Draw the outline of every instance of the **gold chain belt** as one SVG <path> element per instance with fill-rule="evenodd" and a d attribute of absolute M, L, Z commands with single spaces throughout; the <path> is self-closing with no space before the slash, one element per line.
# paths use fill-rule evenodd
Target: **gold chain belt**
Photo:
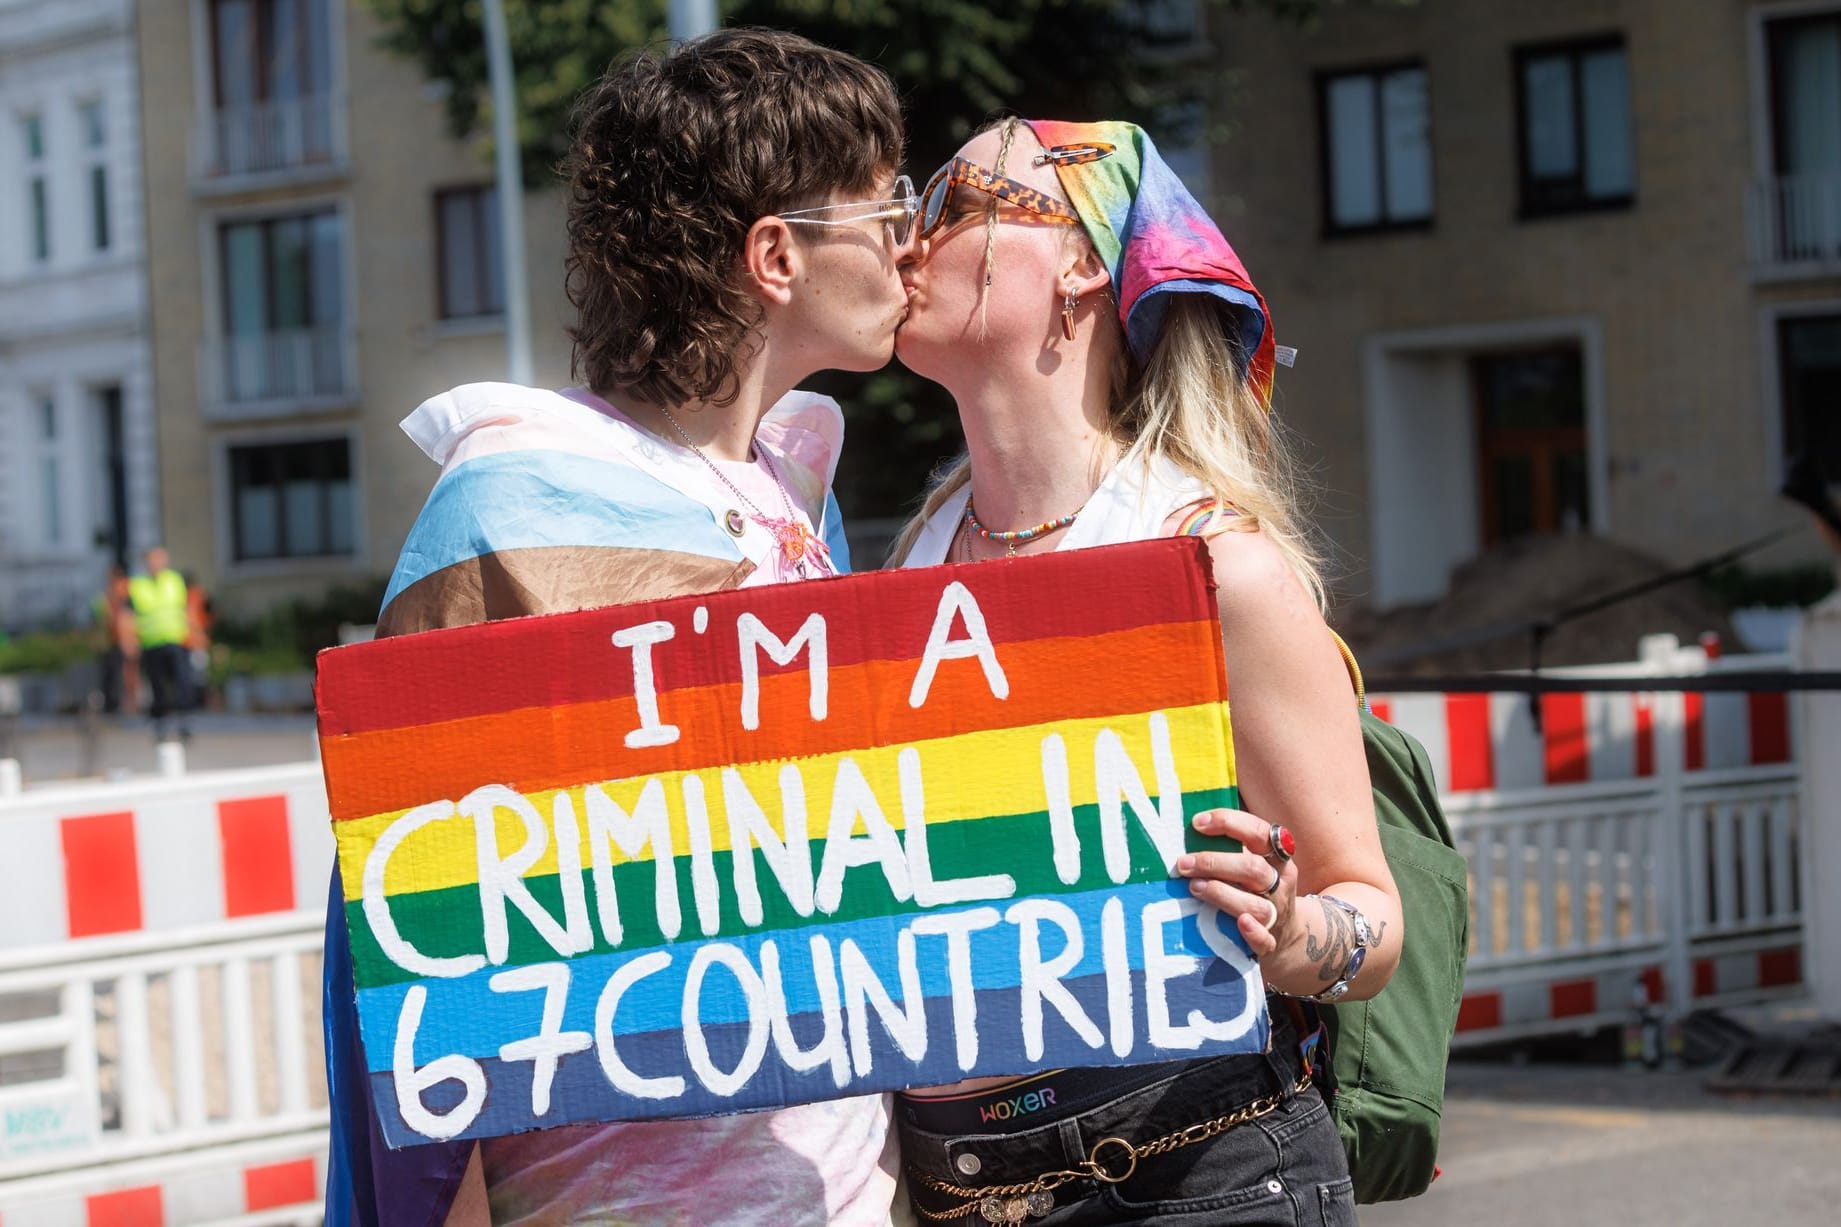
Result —
<path fill-rule="evenodd" d="M 1090 1179 L 1116 1185 L 1132 1177 L 1140 1160 L 1161 1155 L 1216 1137 L 1232 1128 L 1268 1114 L 1280 1107 L 1288 1096 L 1282 1092 L 1253 1101 L 1231 1113 L 1172 1132 L 1138 1146 L 1118 1136 L 1104 1137 L 1093 1145 L 1086 1160 L 1073 1169 L 1047 1172 L 1028 1182 L 977 1188 L 954 1185 L 927 1174 L 921 1177 L 923 1185 L 936 1193 L 961 1199 L 965 1203 L 948 1211 L 932 1211 L 915 1204 L 916 1211 L 929 1221 L 946 1222 L 978 1213 L 988 1224 L 1012 1224 L 1046 1216 L 1056 1206 L 1052 1191 L 1075 1180 Z M 1303 1093 L 1312 1083 L 1308 1071 L 1290 1091 L 1291 1096 Z M 1122 1170 L 1114 1174 L 1106 1164 L 1117 1154 Z"/>

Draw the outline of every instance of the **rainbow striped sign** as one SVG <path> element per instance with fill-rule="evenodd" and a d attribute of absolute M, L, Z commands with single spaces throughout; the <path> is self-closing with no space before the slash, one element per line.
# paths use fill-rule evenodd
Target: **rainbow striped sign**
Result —
<path fill-rule="evenodd" d="M 319 658 L 320 737 L 352 945 L 361 1036 L 385 1135 L 391 1146 L 591 1121 L 719 1114 L 1043 1069 L 1264 1050 L 1268 1030 L 1259 971 L 1229 920 L 1199 907 L 1169 871 L 1184 848 L 1234 845 L 1194 835 L 1187 815 L 1236 801 L 1222 649 L 1204 544 L 1177 539 L 980 564 L 899 571 L 493 623 L 334 649 Z"/>

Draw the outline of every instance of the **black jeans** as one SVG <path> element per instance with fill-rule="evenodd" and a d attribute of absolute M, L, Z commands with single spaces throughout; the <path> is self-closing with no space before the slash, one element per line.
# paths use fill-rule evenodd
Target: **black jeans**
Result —
<path fill-rule="evenodd" d="M 187 650 L 182 644 L 168 644 L 143 649 L 141 656 L 142 672 L 152 691 L 151 717 L 156 721 L 189 711 L 193 705 L 191 678 L 191 664 Z"/>
<path fill-rule="evenodd" d="M 1339 1135 L 1316 1087 L 1293 1093 L 1302 1071 L 1294 1030 L 1281 1007 L 1274 1010 L 1273 1046 L 1267 1054 L 1185 1062 L 1162 1080 L 1065 1117 L 1010 1133 L 945 1135 L 919 1130 L 896 1105 L 903 1161 L 915 1208 L 939 1214 L 966 1204 L 967 1199 L 933 1190 L 927 1176 L 967 1189 L 1026 1183 L 1047 1172 L 1077 1167 L 1103 1138 L 1117 1137 L 1137 1145 L 1232 1112 L 1262 1097 L 1281 1095 L 1280 1107 L 1207 1140 L 1140 1161 L 1130 1176 L 1116 1185 L 1082 1178 L 1053 1190 L 1054 1208 L 1045 1216 L 1022 1220 L 1033 1227 L 1095 1227 L 1120 1223 L 1145 1227 L 1352 1227 L 1357 1222 L 1350 1177 Z M 1119 1148 L 1108 1145 L 1099 1154 L 1110 1170 L 1123 1170 Z M 982 1225 L 985 1219 L 976 1208 L 949 1222 Z"/>

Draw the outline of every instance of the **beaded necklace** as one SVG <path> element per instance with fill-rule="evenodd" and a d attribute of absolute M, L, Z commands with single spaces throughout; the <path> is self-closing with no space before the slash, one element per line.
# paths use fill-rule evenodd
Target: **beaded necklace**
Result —
<path fill-rule="evenodd" d="M 1017 544 L 1027 542 L 1072 525 L 1083 508 L 1058 518 L 1049 520 L 1028 528 L 1006 531 L 996 531 L 986 528 L 977 518 L 972 501 L 968 496 L 965 513 L 966 524 L 976 534 L 984 539 L 1006 545 L 1009 556 L 1015 556 Z"/>

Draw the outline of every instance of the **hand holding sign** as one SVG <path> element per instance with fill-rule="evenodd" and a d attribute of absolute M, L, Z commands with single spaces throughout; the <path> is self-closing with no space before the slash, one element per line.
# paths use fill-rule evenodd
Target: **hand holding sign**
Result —
<path fill-rule="evenodd" d="M 321 656 L 320 734 L 345 892 L 365 1053 L 390 1144 L 500 1134 L 564 1123 L 723 1113 L 1057 1066 L 1127 1063 L 1264 1049 L 1263 987 L 1244 938 L 1170 875 L 1184 851 L 1235 846 L 1194 832 L 1188 814 L 1236 803 L 1219 631 L 1200 543 L 1176 539 L 990 564 L 897 572 L 468 627 L 334 650 Z"/>

